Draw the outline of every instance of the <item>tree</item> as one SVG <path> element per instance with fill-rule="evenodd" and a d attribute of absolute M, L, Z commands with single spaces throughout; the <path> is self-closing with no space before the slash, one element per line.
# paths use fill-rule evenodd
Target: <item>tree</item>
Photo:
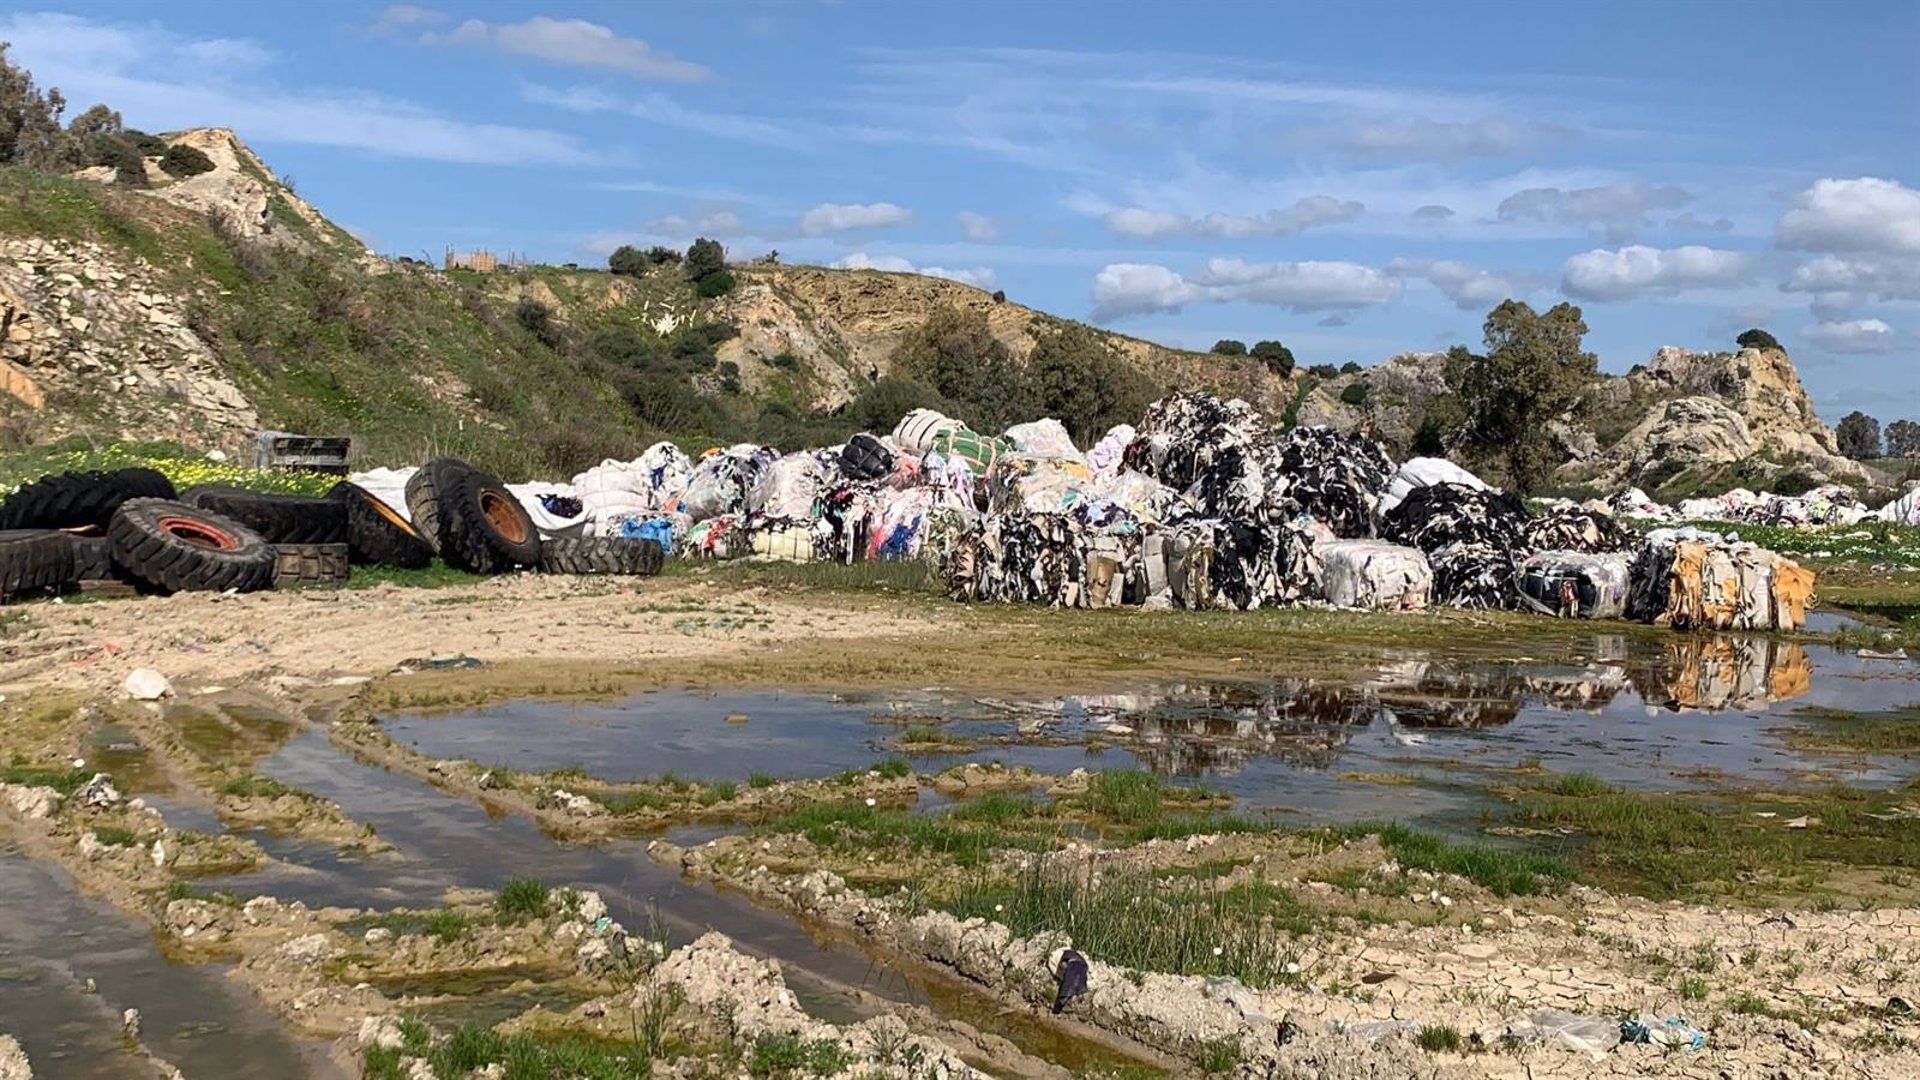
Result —
<path fill-rule="evenodd" d="M 1283 377 L 1290 377 L 1295 368 L 1295 359 L 1290 350 L 1279 341 L 1271 340 L 1264 340 L 1255 344 L 1250 352 L 1253 357 L 1263 360 L 1274 373 Z"/>
<path fill-rule="evenodd" d="M 182 179 L 212 171 L 216 168 L 215 164 L 205 153 L 185 143 L 171 146 L 162 154 L 159 165 L 162 170 L 172 176 Z"/>
<path fill-rule="evenodd" d="M 1505 464 L 1508 484 L 1523 495 L 1536 490 L 1557 463 L 1557 451 L 1548 429 L 1548 423 L 1577 408 L 1586 389 L 1597 376 L 1597 358 L 1581 346 L 1587 328 L 1580 309 L 1564 302 L 1540 314 L 1524 301 L 1507 300 L 1490 312 L 1484 326 L 1485 355 L 1476 355 L 1459 345 L 1448 353 L 1447 382 L 1459 397 L 1465 427 L 1461 440 Z"/>
<path fill-rule="evenodd" d="M 1127 363 L 1103 334 L 1082 324 L 1070 323 L 1037 330 L 1035 346 L 1026 363 L 1035 412 L 1059 419 L 1081 443 L 1093 442 L 1115 423 L 1140 417 L 1155 393 L 1143 375 Z"/>
<path fill-rule="evenodd" d="M 1230 356 L 1247 356 L 1248 350 L 1244 342 L 1233 339 L 1221 339 L 1214 344 L 1210 351 L 1215 354 Z"/>
<path fill-rule="evenodd" d="M 686 254 L 684 265 L 687 275 L 696 283 L 709 275 L 725 269 L 725 250 L 719 242 L 704 237 L 695 240 L 690 246 Z"/>
<path fill-rule="evenodd" d="M 984 311 L 948 308 L 935 311 L 922 325 L 906 333 L 892 356 L 892 369 L 909 379 L 926 384 L 954 405 L 954 412 L 980 430 L 997 431 L 1016 421 L 1030 418 L 1032 410 L 1026 381 L 1008 347 L 992 334 Z"/>
<path fill-rule="evenodd" d="M 1354 361 L 1348 361 L 1341 366 L 1339 370 L 1341 374 L 1357 374 L 1363 370 L 1362 366 L 1358 363 Z"/>
<path fill-rule="evenodd" d="M 905 414 L 917 408 L 928 408 L 944 412 L 954 408 L 932 386 L 909 379 L 888 376 L 866 386 L 849 405 L 848 419 L 861 430 L 884 433 L 890 431 Z"/>
<path fill-rule="evenodd" d="M 1341 392 L 1340 400 L 1347 405 L 1359 407 L 1366 402 L 1368 394 L 1368 385 L 1363 381 L 1357 380 L 1347 385 Z"/>
<path fill-rule="evenodd" d="M 1880 424 L 1877 420 L 1857 409 L 1843 418 L 1835 429 L 1836 439 L 1840 453 L 1849 458 L 1860 459 L 1880 456 L 1881 444 Z"/>
<path fill-rule="evenodd" d="M 1775 337 L 1765 330 L 1757 328 L 1751 328 L 1742 333 L 1737 337 L 1736 344 L 1743 349 L 1749 348 L 1767 350 L 1782 350 L 1782 347 Z"/>
<path fill-rule="evenodd" d="M 1338 376 L 1339 370 L 1333 365 L 1328 363 L 1314 365 L 1308 369 L 1310 375 L 1320 379 L 1330 379 Z"/>
<path fill-rule="evenodd" d="M 1920 423 L 1905 419 L 1893 421 L 1885 427 L 1886 452 L 1890 456 L 1909 458 L 1920 456 Z"/>
<path fill-rule="evenodd" d="M 0 165 L 21 165 L 38 169 L 59 169 L 78 165 L 74 138 L 60 126 L 66 103 L 59 90 L 51 88 L 43 92 L 35 85 L 31 73 L 11 62 L 7 55 L 8 44 L 0 41 Z"/>
<path fill-rule="evenodd" d="M 735 287 L 736 282 L 732 273 L 724 268 L 700 277 L 696 284 L 696 293 L 703 298 L 714 298 L 725 295 Z"/>
<path fill-rule="evenodd" d="M 608 268 L 613 274 L 640 277 L 645 273 L 649 266 L 649 259 L 636 248 L 630 245 L 622 245 L 614 250 L 608 258 Z"/>
<path fill-rule="evenodd" d="M 681 253 L 669 248 L 657 245 L 649 248 L 645 254 L 646 263 L 656 266 L 678 264 L 682 259 Z"/>
<path fill-rule="evenodd" d="M 118 135 L 123 133 L 124 127 L 121 114 L 102 104 L 95 104 L 72 120 L 68 127 L 69 134 L 81 138 L 97 135 Z"/>

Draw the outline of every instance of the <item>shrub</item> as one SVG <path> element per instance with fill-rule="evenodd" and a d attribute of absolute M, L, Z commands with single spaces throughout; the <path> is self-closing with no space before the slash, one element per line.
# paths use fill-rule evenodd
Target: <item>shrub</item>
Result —
<path fill-rule="evenodd" d="M 637 277 L 644 275 L 651 264 L 646 256 L 636 248 L 630 245 L 622 245 L 612 252 L 608 260 L 608 268 L 613 274 Z"/>
<path fill-rule="evenodd" d="M 698 282 L 713 274 L 725 270 L 725 256 L 724 249 L 717 241 L 703 237 L 695 240 L 690 246 L 685 257 L 685 269 L 688 276 Z"/>
<path fill-rule="evenodd" d="M 1358 362 L 1348 361 L 1339 368 L 1341 374 L 1355 374 L 1364 370 Z"/>
<path fill-rule="evenodd" d="M 1349 384 L 1341 391 L 1340 400 L 1347 405 L 1360 406 L 1366 402 L 1368 395 L 1368 385 L 1362 381 L 1356 381 Z"/>
<path fill-rule="evenodd" d="M 1742 333 L 1737 337 L 1736 344 L 1743 349 L 1748 348 L 1770 350 L 1781 350 L 1782 347 L 1776 338 L 1767 331 L 1759 328 L 1751 328 Z"/>
<path fill-rule="evenodd" d="M 1319 379 L 1330 379 L 1336 377 L 1340 374 L 1339 369 L 1328 363 L 1313 365 L 1308 369 L 1310 374 Z"/>
<path fill-rule="evenodd" d="M 1248 349 L 1244 342 L 1233 339 L 1220 339 L 1214 344 L 1210 351 L 1215 354 L 1230 356 L 1244 356 L 1248 354 Z"/>
<path fill-rule="evenodd" d="M 179 179 L 184 179 L 215 170 L 215 164 L 206 154 L 197 148 L 186 144 L 177 144 L 168 147 L 162 155 L 159 165 L 164 172 Z"/>
<path fill-rule="evenodd" d="M 916 408 L 927 408 L 944 412 L 952 407 L 937 390 L 925 383 L 903 378 L 887 377 L 866 386 L 849 406 L 847 415 L 851 423 L 862 430 L 884 433 L 890 431 L 902 416 Z"/>
<path fill-rule="evenodd" d="M 115 171 L 115 182 L 126 186 L 143 187 L 147 184 L 144 160 L 134 146 L 116 135 L 100 134 L 91 137 L 88 142 L 88 157 L 91 164 L 97 166 L 111 166 Z"/>
<path fill-rule="evenodd" d="M 517 322 L 543 344 L 558 351 L 564 343 L 564 336 L 559 325 L 553 321 L 551 310 L 546 304 L 532 297 L 523 297 L 517 303 L 514 314 Z"/>
<path fill-rule="evenodd" d="M 1008 298 L 1004 290 L 995 290 L 992 294 L 992 298 L 995 303 L 1005 303 Z"/>
<path fill-rule="evenodd" d="M 646 262 L 651 265 L 656 266 L 678 264 L 682 259 L 682 255 L 672 249 L 661 246 L 653 246 L 648 249 L 645 255 Z"/>
<path fill-rule="evenodd" d="M 545 917 L 548 906 L 548 890 L 544 883 L 534 878 L 513 878 L 506 882 L 499 891 L 495 904 L 497 912 L 503 917 L 532 919 Z"/>
<path fill-rule="evenodd" d="M 701 298 L 711 299 L 726 295 L 736 286 L 736 280 L 729 270 L 721 269 L 701 277 L 696 284 L 696 292 Z"/>
<path fill-rule="evenodd" d="M 1274 373 L 1284 377 L 1291 376 L 1296 366 L 1294 357 L 1290 350 L 1280 342 L 1272 340 L 1263 340 L 1253 346 L 1250 353 L 1253 357 L 1263 360 Z"/>

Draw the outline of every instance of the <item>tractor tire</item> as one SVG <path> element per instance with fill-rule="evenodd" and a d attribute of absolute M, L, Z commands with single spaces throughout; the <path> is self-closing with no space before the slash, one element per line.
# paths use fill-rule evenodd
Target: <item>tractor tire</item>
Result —
<path fill-rule="evenodd" d="M 426 568 L 432 561 L 434 549 L 417 529 L 393 508 L 367 490 L 344 480 L 330 490 L 327 497 L 344 504 L 347 521 L 347 540 L 353 562 L 412 570 Z"/>
<path fill-rule="evenodd" d="M 114 580 L 118 577 L 111 555 L 111 545 L 104 533 L 96 535 L 90 530 L 86 533 L 69 532 L 61 534 L 67 537 L 75 565 L 74 576 L 75 581 L 93 581 Z"/>
<path fill-rule="evenodd" d="M 346 581 L 350 573 L 349 545 L 343 544 L 274 544 L 273 548 L 276 560 L 273 581 L 274 588 L 278 589 L 322 585 L 336 585 Z"/>
<path fill-rule="evenodd" d="M 542 572 L 559 574 L 590 575 L 651 576 L 660 572 L 664 559 L 664 551 L 658 542 L 648 539 L 621 537 L 551 538 L 543 541 L 540 564 Z"/>
<path fill-rule="evenodd" d="M 174 498 L 174 487 L 163 474 L 149 468 L 131 468 L 109 472 L 70 472 L 45 476 L 17 490 L 0 504 L 0 530 L 106 528 L 120 504 L 130 498 Z"/>
<path fill-rule="evenodd" d="M 68 537 L 56 531 L 38 530 L 0 530 L 0 600 L 10 600 L 25 595 L 65 588 L 75 582 L 73 549 Z"/>
<path fill-rule="evenodd" d="M 347 542 L 346 509 L 338 502 L 329 499 L 265 493 L 230 487 L 202 486 L 193 488 L 180 497 L 182 502 L 235 520 L 257 533 L 270 544 L 338 544 Z"/>
<path fill-rule="evenodd" d="M 172 500 L 129 499 L 119 507 L 108 529 L 114 564 L 139 581 L 165 591 L 254 591 L 272 587 L 276 556 L 271 546 L 258 534 L 229 518 Z"/>
<path fill-rule="evenodd" d="M 472 573 L 493 574 L 540 564 L 541 539 L 531 517 L 513 494 L 496 480 L 455 458 L 442 458 L 428 463 L 408 484 L 408 505 L 422 534 L 437 537 L 439 555 L 449 566 Z"/>

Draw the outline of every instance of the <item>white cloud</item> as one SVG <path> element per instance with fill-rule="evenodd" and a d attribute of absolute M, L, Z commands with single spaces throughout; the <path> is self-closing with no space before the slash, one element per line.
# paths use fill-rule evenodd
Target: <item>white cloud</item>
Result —
<path fill-rule="evenodd" d="M 1691 232 L 1704 232 L 1725 233 L 1733 230 L 1734 224 L 1730 219 L 1724 217 L 1710 220 L 1701 217 L 1691 212 L 1687 212 L 1668 219 L 1667 226 L 1672 229 Z"/>
<path fill-rule="evenodd" d="M 854 252 L 829 264 L 832 268 L 847 269 L 870 269 L 894 272 L 916 273 L 946 279 L 990 291 L 996 287 L 997 273 L 991 268 L 984 267 L 957 269 L 934 266 L 916 267 L 911 261 L 896 255 L 871 256 L 864 252 Z"/>
<path fill-rule="evenodd" d="M 990 242 L 999 236 L 999 225 L 993 218 L 987 215 L 971 211 L 963 211 L 955 216 L 967 240 L 974 242 Z"/>
<path fill-rule="evenodd" d="M 1733 285 L 1750 279 L 1758 260 L 1756 255 L 1690 245 L 1667 250 L 1635 245 L 1613 250 L 1598 249 L 1568 258 L 1563 267 L 1562 290 L 1571 297 L 1597 301 L 1615 301 L 1676 294 L 1684 289 Z"/>
<path fill-rule="evenodd" d="M 397 4 L 386 7 L 369 29 L 374 35 L 385 36 L 420 27 L 438 25 L 447 21 L 449 17 L 440 11 L 412 4 Z"/>
<path fill-rule="evenodd" d="M 1844 256 L 1824 255 L 1796 266 L 1782 287 L 1785 291 L 1821 294 L 1838 294 L 1870 296 L 1885 300 L 1920 300 L 1920 257 L 1906 257 L 1894 255 L 1861 254 Z"/>
<path fill-rule="evenodd" d="M 1804 336 L 1816 345 L 1831 352 L 1852 353 L 1875 353 L 1889 351 L 1897 344 L 1891 327 L 1879 318 L 1817 323 L 1803 330 Z"/>
<path fill-rule="evenodd" d="M 878 202 L 869 204 L 820 204 L 807 211 L 801 218 L 800 230 L 809 237 L 849 231 L 884 228 L 905 224 L 913 221 L 913 214 L 907 209 L 888 202 Z"/>
<path fill-rule="evenodd" d="M 492 23 L 470 18 L 447 32 L 427 31 L 419 38 L 424 45 L 491 46 L 507 53 L 527 56 L 561 65 L 613 72 L 640 79 L 684 82 L 701 81 L 712 77 L 709 68 L 654 49 L 642 40 L 622 36 L 606 26 L 583 20 L 536 16 L 519 23 Z"/>
<path fill-rule="evenodd" d="M 1297 134 L 1298 141 L 1321 146 L 1358 158 L 1380 161 L 1428 161 L 1450 163 L 1472 158 L 1502 157 L 1518 153 L 1542 141 L 1571 136 L 1570 130 L 1549 125 L 1523 125 L 1500 119 L 1484 118 L 1466 121 L 1402 120 L 1385 119 L 1346 125 L 1311 128 Z"/>
<path fill-rule="evenodd" d="M 1399 278 L 1355 263 L 1321 261 L 1256 263 L 1238 259 L 1212 259 L 1202 272 L 1187 277 L 1158 264 L 1111 263 L 1097 273 L 1092 287 L 1093 317 L 1104 320 L 1139 314 L 1176 311 L 1199 301 L 1225 302 L 1240 301 L 1285 307 L 1298 312 L 1350 309 L 1388 302 L 1400 294 Z"/>
<path fill-rule="evenodd" d="M 1876 252 L 1920 256 L 1920 192 L 1895 181 L 1868 177 L 1853 179 L 1820 179 L 1798 197 L 1795 206 L 1781 217 L 1778 228 L 1778 243 L 1788 249 L 1828 252 Z"/>
<path fill-rule="evenodd" d="M 1514 285 L 1505 278 L 1460 261 L 1394 259 L 1385 269 L 1389 274 L 1425 279 L 1462 310 L 1484 310 L 1512 297 L 1516 291 Z"/>
<path fill-rule="evenodd" d="M 130 125 L 157 132 L 220 123 L 250 142 L 329 146 L 404 158 L 493 165 L 584 165 L 596 160 L 577 140 L 561 133 L 532 128 L 463 121 L 440 116 L 413 103 L 353 90 L 285 91 L 246 70 L 210 72 L 195 58 L 208 52 L 270 59 L 265 49 L 248 49 L 230 39 L 190 39 L 151 24 L 119 24 L 60 14 L 26 14 L 0 18 L 0 39 L 12 42 L 11 59 L 33 71 L 41 84 L 61 87 L 71 101 L 106 101 L 121 109 Z"/>
<path fill-rule="evenodd" d="M 1509 196 L 1497 206 L 1496 215 L 1502 222 L 1541 221 L 1586 227 L 1602 227 L 1611 241 L 1624 243 L 1636 234 L 1652 211 L 1677 208 L 1690 200 L 1690 193 L 1676 186 L 1647 186 L 1636 183 L 1618 183 L 1609 185 L 1574 189 L 1539 187 L 1521 190 Z"/>
<path fill-rule="evenodd" d="M 1438 222 L 1447 220 L 1456 216 L 1455 211 L 1448 206 L 1436 204 L 1429 204 L 1418 207 L 1410 214 L 1415 220 L 1427 222 Z"/>
<path fill-rule="evenodd" d="M 752 235 L 752 229 L 732 210 L 718 210 L 693 219 L 677 215 L 664 216 L 650 221 L 646 227 L 651 234 L 666 237 L 695 237 L 699 236 L 732 238 Z"/>
<path fill-rule="evenodd" d="M 1103 225 L 1118 235 L 1144 239 L 1155 239 L 1178 234 L 1238 239 L 1260 236 L 1291 236 L 1310 228 L 1344 223 L 1360 215 L 1366 209 L 1362 203 L 1319 194 L 1300 199 L 1285 209 L 1274 209 L 1255 216 L 1214 213 L 1195 218 L 1184 214 L 1133 207 L 1112 210 L 1103 215 Z"/>

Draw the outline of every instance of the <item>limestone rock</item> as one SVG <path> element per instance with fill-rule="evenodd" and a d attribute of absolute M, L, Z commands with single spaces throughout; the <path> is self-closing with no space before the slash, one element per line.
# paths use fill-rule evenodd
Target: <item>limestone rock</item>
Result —
<path fill-rule="evenodd" d="M 28 1058 L 18 1041 L 11 1035 L 0 1034 L 0 1080 L 32 1080 L 33 1073 Z"/>

